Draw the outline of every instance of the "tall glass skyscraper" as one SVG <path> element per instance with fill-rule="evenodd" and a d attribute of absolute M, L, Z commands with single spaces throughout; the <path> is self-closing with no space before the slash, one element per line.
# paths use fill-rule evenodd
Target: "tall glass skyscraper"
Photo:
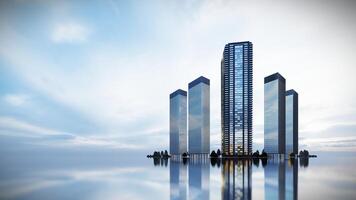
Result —
<path fill-rule="evenodd" d="M 285 97 L 286 99 L 286 153 L 288 156 L 291 152 L 292 153 L 298 154 L 298 94 L 296 91 L 292 90 L 288 90 Z"/>
<path fill-rule="evenodd" d="M 264 78 L 264 150 L 269 154 L 285 154 L 285 92 L 285 78 L 278 73 L 276 73 Z"/>
<path fill-rule="evenodd" d="M 189 89 L 188 93 L 189 103 L 188 109 L 189 115 L 188 117 L 189 121 L 189 154 L 209 154 L 210 148 L 210 80 L 202 76 L 189 83 Z"/>
<path fill-rule="evenodd" d="M 232 155 L 233 154 L 252 154 L 252 99 L 253 91 L 252 84 L 253 62 L 252 58 L 253 56 L 252 52 L 253 46 L 251 42 L 245 41 L 247 42 L 239 42 L 226 44 L 224 49 L 223 56 L 221 63 L 221 120 L 222 135 L 221 140 L 223 153 Z"/>
<path fill-rule="evenodd" d="M 180 155 L 185 152 L 187 152 L 187 92 L 180 89 L 170 94 L 170 154 L 173 155 Z"/>

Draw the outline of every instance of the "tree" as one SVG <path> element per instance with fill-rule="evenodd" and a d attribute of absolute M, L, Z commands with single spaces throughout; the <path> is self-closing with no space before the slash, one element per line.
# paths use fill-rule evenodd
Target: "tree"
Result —
<path fill-rule="evenodd" d="M 210 157 L 215 158 L 219 157 L 218 156 L 215 152 L 214 150 L 213 150 L 210 155 Z"/>
<path fill-rule="evenodd" d="M 217 151 L 217 156 L 220 157 L 221 156 L 221 152 L 219 148 Z"/>
<path fill-rule="evenodd" d="M 266 158 L 268 156 L 266 152 L 263 150 L 260 156 L 261 157 Z"/>
<path fill-rule="evenodd" d="M 258 150 L 251 155 L 254 157 L 259 157 L 260 155 Z"/>
<path fill-rule="evenodd" d="M 165 150 L 164 155 L 165 157 L 169 157 L 168 152 L 169 151 Z"/>

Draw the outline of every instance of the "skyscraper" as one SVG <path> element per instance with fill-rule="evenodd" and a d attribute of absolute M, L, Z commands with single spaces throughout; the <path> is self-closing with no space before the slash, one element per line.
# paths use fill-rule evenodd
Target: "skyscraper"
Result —
<path fill-rule="evenodd" d="M 187 92 L 180 89 L 170 94 L 170 154 L 173 155 L 180 155 L 185 152 L 187 152 Z"/>
<path fill-rule="evenodd" d="M 222 135 L 221 139 L 222 147 L 222 152 L 226 154 L 252 154 L 252 100 L 253 90 L 252 85 L 253 61 L 252 48 L 253 46 L 251 42 L 245 41 L 247 42 L 239 42 L 226 44 L 224 49 L 223 56 L 221 63 L 221 120 Z"/>
<path fill-rule="evenodd" d="M 276 73 L 264 78 L 264 150 L 269 154 L 285 154 L 285 92 L 285 78 L 278 73 Z"/>
<path fill-rule="evenodd" d="M 188 99 L 188 104 L 189 104 L 188 108 L 189 117 L 188 115 L 189 122 L 188 127 L 189 125 L 189 154 L 209 154 L 210 148 L 210 80 L 202 76 L 189 83 Z"/>
<path fill-rule="evenodd" d="M 285 94 L 286 102 L 286 153 L 288 156 L 291 152 L 292 153 L 298 154 L 298 94 L 296 91 L 292 90 L 288 90 Z"/>

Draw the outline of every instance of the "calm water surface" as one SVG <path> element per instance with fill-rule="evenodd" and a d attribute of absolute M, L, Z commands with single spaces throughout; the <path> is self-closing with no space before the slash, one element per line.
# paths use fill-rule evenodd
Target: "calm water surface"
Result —
<path fill-rule="evenodd" d="M 131 199 L 248 199 L 356 199 L 356 154 L 328 153 L 319 153 L 317 158 L 311 158 L 307 161 L 295 160 L 276 160 L 271 159 L 267 161 L 227 161 L 193 160 L 182 162 L 171 160 L 157 160 L 140 157 L 122 159 L 118 158 L 109 158 L 81 157 L 69 159 L 54 156 L 35 158 L 12 158 L 1 159 L 0 184 L 0 199 Z"/>

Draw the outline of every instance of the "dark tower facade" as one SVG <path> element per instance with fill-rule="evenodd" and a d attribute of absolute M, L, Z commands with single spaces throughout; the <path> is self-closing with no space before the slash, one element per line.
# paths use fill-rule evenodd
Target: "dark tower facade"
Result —
<path fill-rule="evenodd" d="M 271 75 L 264 78 L 264 150 L 269 154 L 285 154 L 285 140 L 285 132 L 286 122 L 285 118 L 286 110 L 285 99 L 286 101 L 285 93 L 285 89 L 286 81 L 284 77 L 278 73 L 276 73 Z"/>
<path fill-rule="evenodd" d="M 288 156 L 291 153 L 298 154 L 298 94 L 294 89 L 286 91 L 286 137 L 286 148 L 285 152 Z"/>
<path fill-rule="evenodd" d="M 221 138 L 222 148 L 222 152 L 226 154 L 237 154 L 241 155 L 252 154 L 252 122 L 253 116 L 252 112 L 253 110 L 252 106 L 253 90 L 252 84 L 253 74 L 253 46 L 251 42 L 247 41 L 245 42 L 238 42 L 226 44 L 224 49 L 223 56 L 221 63 L 221 119 L 222 136 Z"/>

